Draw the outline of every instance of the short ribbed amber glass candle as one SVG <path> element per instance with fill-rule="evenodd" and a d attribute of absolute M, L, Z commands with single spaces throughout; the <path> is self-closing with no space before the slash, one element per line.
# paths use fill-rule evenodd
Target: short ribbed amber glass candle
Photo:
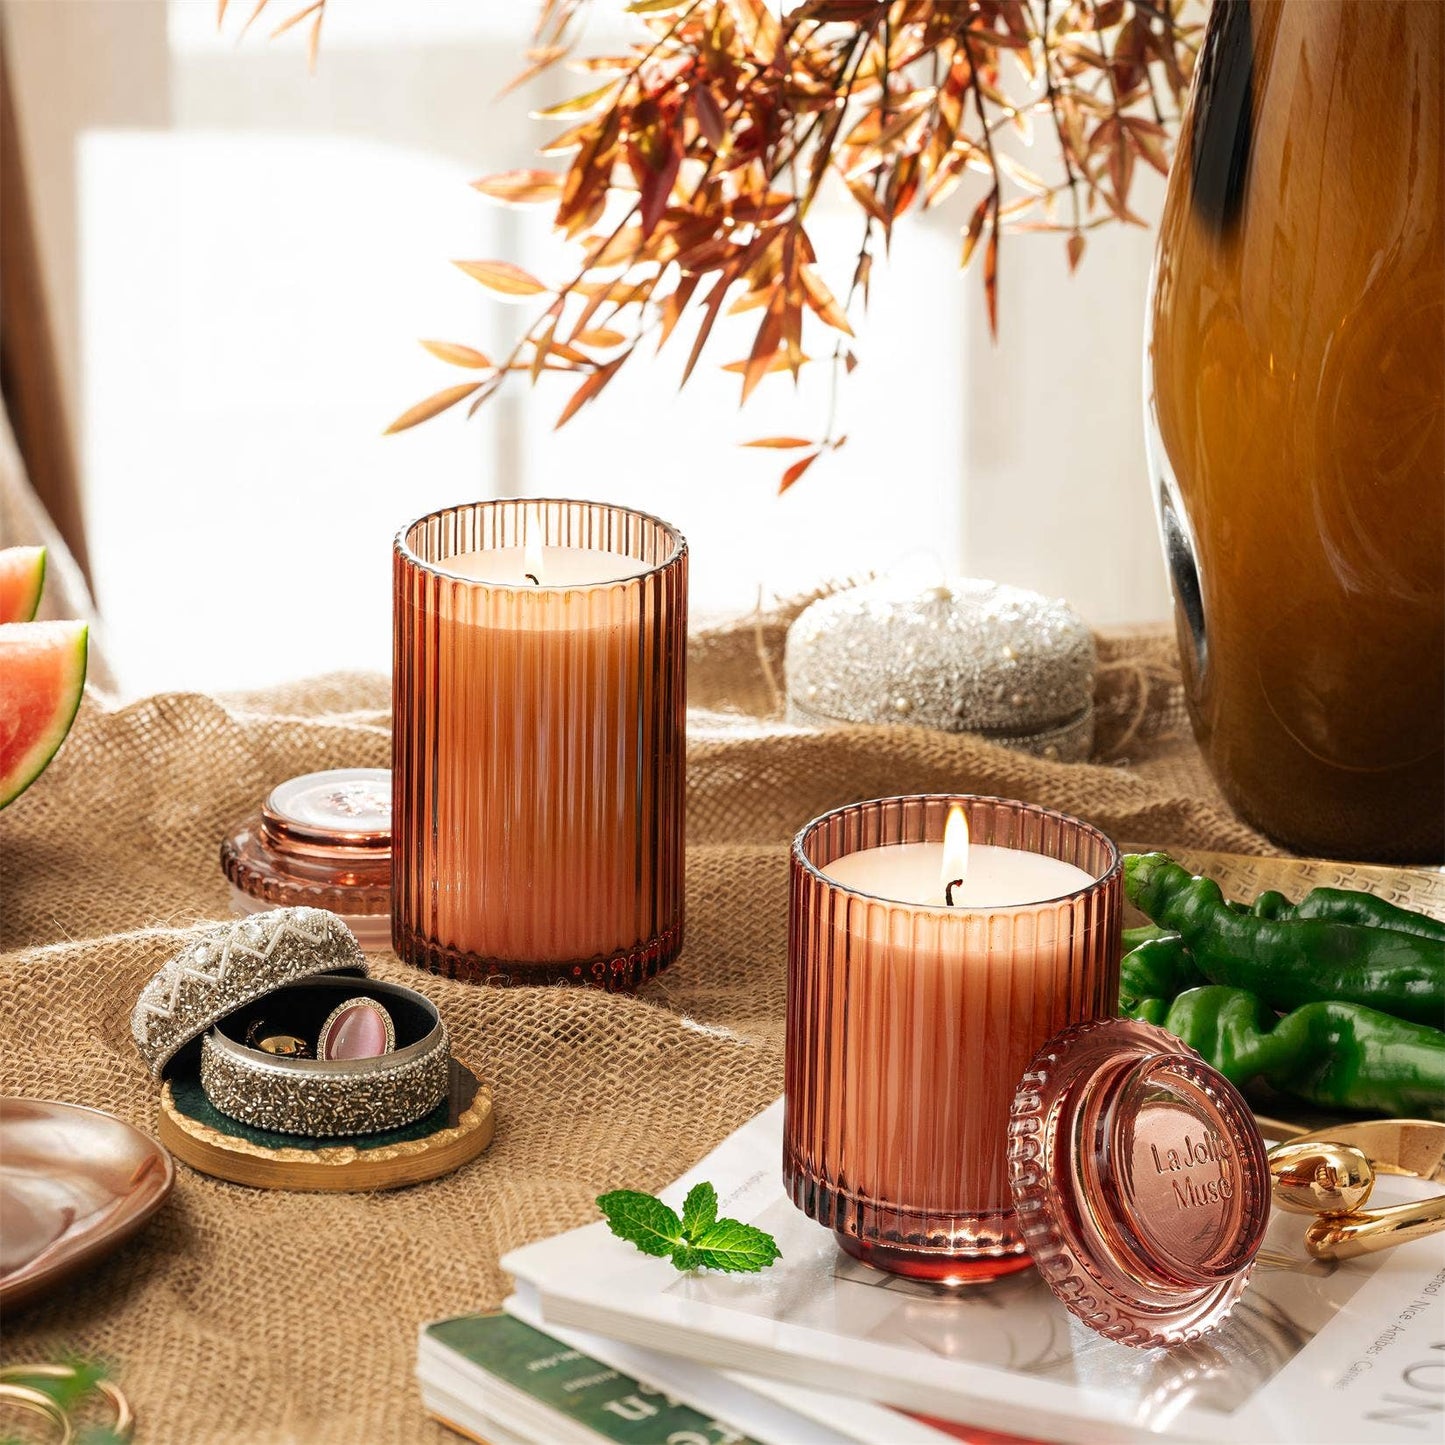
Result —
<path fill-rule="evenodd" d="M 454 977 L 501 983 L 578 982 L 630 990 L 673 959 L 682 940 L 687 548 L 678 531 L 645 514 L 599 503 L 528 499 L 473 503 L 423 517 L 397 535 L 394 565 L 393 795 L 393 943 L 400 957 Z"/>
<path fill-rule="evenodd" d="M 835 1231 L 844 1250 L 884 1269 L 928 1279 L 984 1279 L 1028 1265 L 1011 1201 L 1006 1154 L 1010 1108 L 1025 1068 L 1039 1047 L 1066 1025 L 1116 1014 L 1122 897 L 1120 854 L 1101 831 L 1063 814 L 1006 799 L 915 795 L 842 807 L 810 823 L 794 841 L 791 864 L 784 1169 L 786 1187 L 798 1208 Z M 939 906 L 892 901 L 831 880 L 825 870 L 851 855 L 899 844 L 942 843 L 948 813 L 962 808 L 973 844 L 1038 854 L 1082 869 L 1071 891 L 1033 903 Z M 1029 860 L 1002 858 L 1027 870 Z"/>

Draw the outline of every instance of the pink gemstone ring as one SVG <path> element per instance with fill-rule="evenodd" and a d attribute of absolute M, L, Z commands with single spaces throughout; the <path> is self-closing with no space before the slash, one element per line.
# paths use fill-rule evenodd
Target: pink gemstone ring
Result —
<path fill-rule="evenodd" d="M 322 1061 L 372 1058 L 392 1052 L 395 1047 L 395 1033 L 393 1021 L 387 1010 L 377 1000 L 364 996 L 357 996 L 341 1002 L 327 1017 L 319 1033 L 315 1053 L 316 1060 Z"/>

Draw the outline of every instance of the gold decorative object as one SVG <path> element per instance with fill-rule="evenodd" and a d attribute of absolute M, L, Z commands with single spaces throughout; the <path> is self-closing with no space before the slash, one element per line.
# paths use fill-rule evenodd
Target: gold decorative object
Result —
<path fill-rule="evenodd" d="M 1278 1146 L 1269 1154 L 1274 1204 L 1285 1211 L 1310 1215 L 1349 1213 L 1364 1205 L 1373 1188 L 1375 1176 L 1370 1160 L 1356 1147 L 1328 1142 L 1295 1142 Z"/>
<path fill-rule="evenodd" d="M 1331 1126 L 1298 1136 L 1268 1153 L 1275 1205 L 1289 1212 L 1316 1214 L 1305 1235 L 1306 1250 L 1317 1259 L 1345 1259 L 1385 1249 L 1445 1230 L 1445 1193 L 1422 1201 L 1371 1209 L 1363 1208 L 1378 1174 L 1404 1175 L 1445 1184 L 1445 1124 L 1418 1120 L 1382 1120 Z"/>
<path fill-rule="evenodd" d="M 0 1380 L 0 1406 L 7 1405 L 44 1418 L 60 1432 L 56 1438 L 59 1445 L 70 1445 L 74 1438 L 74 1432 L 66 1413 L 51 1396 L 40 1390 L 6 1380 Z"/>
<path fill-rule="evenodd" d="M 53 1396 L 22 1382 L 33 1379 L 76 1380 L 80 1374 L 74 1366 L 64 1364 L 36 1363 L 10 1365 L 0 1369 L 0 1402 L 7 1402 L 45 1417 L 59 1428 L 61 1445 L 74 1439 L 74 1428 L 65 1408 Z M 115 1416 L 105 1429 L 118 1442 L 130 1441 L 136 1421 L 132 1408 L 123 1391 L 111 1381 L 102 1378 L 95 1380 L 91 1388 L 107 1401 Z"/>

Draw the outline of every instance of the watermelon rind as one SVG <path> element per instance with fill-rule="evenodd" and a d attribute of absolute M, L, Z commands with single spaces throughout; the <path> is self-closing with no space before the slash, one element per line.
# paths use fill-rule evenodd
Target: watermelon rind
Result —
<path fill-rule="evenodd" d="M 9 558 L 14 558 L 23 564 L 28 559 L 32 568 L 29 579 L 31 586 L 30 595 L 20 594 L 13 616 L 6 615 L 0 606 L 0 625 L 18 622 L 27 622 L 35 618 L 43 592 L 47 563 L 47 549 L 42 546 L 25 546 L 0 549 L 0 566 Z M 0 589 L 0 601 L 3 601 L 3 589 Z"/>
<path fill-rule="evenodd" d="M 0 778 L 0 810 L 14 801 L 42 774 L 68 735 L 82 698 L 88 660 L 88 625 L 80 622 L 28 622 L 0 625 L 0 710 L 3 706 L 5 682 L 3 653 L 6 635 L 23 631 L 33 636 L 36 629 L 69 632 L 68 670 L 60 677 L 56 691 L 56 710 L 47 727 L 26 752 L 16 759 Z"/>

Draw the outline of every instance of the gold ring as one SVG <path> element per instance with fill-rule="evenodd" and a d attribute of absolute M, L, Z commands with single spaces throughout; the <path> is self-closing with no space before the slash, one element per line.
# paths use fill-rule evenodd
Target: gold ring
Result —
<path fill-rule="evenodd" d="M 34 1378 L 65 1380 L 76 1378 L 77 1372 L 74 1367 L 62 1364 L 35 1363 L 0 1367 L 0 1398 L 12 1396 L 12 1392 L 23 1391 L 28 1395 L 40 1396 L 50 1407 L 41 1411 L 62 1423 L 67 1432 L 71 1430 L 68 1416 L 56 1400 L 43 1392 L 14 1382 Z M 115 1421 L 107 1428 L 122 1441 L 129 1441 L 133 1433 L 135 1421 L 133 1409 L 123 1391 L 109 1380 L 97 1379 L 92 1387 L 107 1400 L 115 1414 Z M 68 1433 L 63 1438 L 62 1445 L 73 1437 Z"/>
<path fill-rule="evenodd" d="M 33 1414 L 41 1415 L 59 1429 L 58 1445 L 71 1445 L 74 1439 L 74 1431 L 66 1413 L 54 1398 L 42 1391 L 25 1385 L 5 1381 L 0 1383 L 0 1404 L 7 1404 Z"/>
<path fill-rule="evenodd" d="M 1364 1208 L 1377 1174 L 1402 1175 L 1445 1184 L 1445 1123 L 1420 1120 L 1383 1120 L 1338 1125 L 1298 1135 L 1268 1152 L 1275 1204 L 1284 1210 L 1316 1215 L 1305 1233 L 1306 1248 L 1315 1259 L 1345 1259 L 1389 1248 L 1445 1230 L 1445 1195 L 1396 1206 Z"/>

